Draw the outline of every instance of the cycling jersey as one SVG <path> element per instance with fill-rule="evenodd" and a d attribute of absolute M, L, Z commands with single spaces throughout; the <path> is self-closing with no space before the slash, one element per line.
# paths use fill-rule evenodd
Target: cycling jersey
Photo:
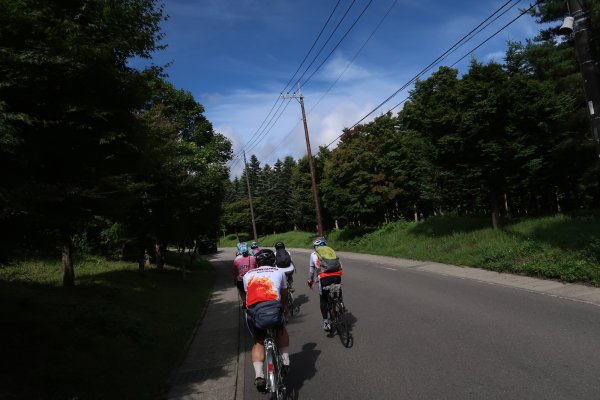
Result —
<path fill-rule="evenodd" d="M 266 301 L 281 300 L 281 289 L 287 289 L 287 281 L 283 272 L 279 268 L 267 266 L 262 266 L 257 268 L 249 270 L 243 277 L 244 287 L 246 291 L 246 305 L 249 307 L 257 303 Z"/>
<path fill-rule="evenodd" d="M 241 281 L 242 277 L 250 270 L 256 268 L 256 260 L 254 256 L 247 255 L 247 256 L 240 255 L 234 259 L 233 266 L 233 272 L 237 280 Z"/>

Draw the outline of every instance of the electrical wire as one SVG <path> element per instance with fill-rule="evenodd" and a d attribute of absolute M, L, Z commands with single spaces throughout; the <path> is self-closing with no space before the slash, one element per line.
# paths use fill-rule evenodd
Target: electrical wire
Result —
<path fill-rule="evenodd" d="M 370 0 L 360 14 L 355 20 L 353 24 L 350 27 L 327 56 L 304 82 L 302 85 L 299 85 L 298 90 L 305 86 L 315 74 L 324 64 L 331 56 L 333 53 L 354 27 L 366 11 L 370 6 L 374 0 Z"/>
<path fill-rule="evenodd" d="M 373 2 L 373 0 L 370 0 L 361 12 L 334 47 L 302 85 L 298 84 L 304 75 L 310 68 L 337 28 L 346 16 L 348 12 L 352 7 L 355 1 L 353 1 L 336 27 L 325 43 L 301 76 L 296 83 L 299 86 L 297 90 L 293 92 L 295 94 L 305 85 L 324 64 L 327 61 L 358 22 Z M 359 53 L 364 47 L 387 16 L 397 1 L 395 1 L 393 5 L 389 8 L 384 17 L 377 26 L 375 30 L 359 50 Z M 326 93 L 328 93 L 331 89 L 339 80 L 348 68 L 350 64 L 348 64 L 346 68 L 334 83 L 329 88 Z M 284 140 L 290 135 L 296 127 L 294 127 L 284 138 Z M 352 60 L 353 62 L 358 54 L 358 52 Z M 308 112 L 313 110 L 316 105 Z"/>
<path fill-rule="evenodd" d="M 338 0 L 334 8 L 327 19 L 321 30 L 314 41 L 309 50 L 304 57 L 302 61 L 293 75 L 287 83 L 281 92 L 284 92 L 293 80 L 310 54 L 320 38 L 326 27 L 329 23 L 332 17 L 340 4 L 341 0 Z"/>
<path fill-rule="evenodd" d="M 349 12 L 355 4 L 356 0 L 353 0 L 352 2 L 344 14 L 328 37 L 324 44 L 321 47 L 310 63 L 305 69 L 302 74 L 295 83 L 295 87 L 299 85 L 302 79 L 321 53 L 327 44 L 328 44 L 332 37 L 346 17 Z"/>
<path fill-rule="evenodd" d="M 239 151 L 232 156 L 232 162 L 239 159 L 243 151 L 250 142 L 253 141 L 256 136 L 261 134 L 261 127 L 264 132 L 265 121 L 267 123 L 266 127 L 275 117 L 276 112 L 272 115 L 273 111 L 276 107 L 279 101 L 283 99 L 278 95 L 270 110 L 257 129 L 251 136 L 250 138 Z M 332 17 L 340 4 L 341 0 L 338 0 L 334 8 L 331 12 L 309 50 L 295 72 L 281 92 L 284 92 L 297 74 L 317 43 L 322 34 L 329 23 Z M 355 2 L 354 0 L 349 8 L 346 12 L 347 13 Z M 337 25 L 332 33 L 337 29 Z M 270 116 L 271 116 L 271 119 L 267 122 Z M 344 17 L 339 22 L 343 21 Z M 233 167 L 234 163 L 230 166 Z M 319 52 L 316 57 L 320 54 Z"/>
<path fill-rule="evenodd" d="M 349 128 L 347 129 L 350 130 L 354 128 L 380 108 L 399 93 L 415 81 L 421 76 L 438 63 L 464 41 L 474 32 L 480 27 L 497 14 L 514 0 L 508 1 L 476 27 L 463 37 L 457 42 L 411 79 L 378 105 L 372 110 Z M 538 4 L 540 0 L 537 0 L 534 4 L 527 9 L 523 11 L 516 17 L 482 42 L 465 55 L 458 61 L 454 65 L 476 50 L 511 24 L 534 8 Z M 324 148 L 328 148 L 346 133 L 346 131 L 337 137 Z M 391 111 L 403 102 L 407 100 L 405 99 L 389 111 Z M 511 6 L 512 9 L 518 2 Z"/>
<path fill-rule="evenodd" d="M 368 37 L 357 51 L 352 58 L 347 64 L 343 71 L 339 74 L 337 78 L 328 88 L 321 96 L 315 104 L 311 107 L 307 113 L 307 116 L 311 114 L 311 113 L 326 96 L 339 81 L 345 73 L 375 34 L 389 15 L 398 2 L 398 0 L 394 0 L 391 4 L 374 29 Z M 265 159 L 272 155 L 287 139 L 298 127 L 302 119 L 300 119 L 296 125 L 289 131 L 278 144 L 267 155 L 262 157 L 262 159 Z"/>

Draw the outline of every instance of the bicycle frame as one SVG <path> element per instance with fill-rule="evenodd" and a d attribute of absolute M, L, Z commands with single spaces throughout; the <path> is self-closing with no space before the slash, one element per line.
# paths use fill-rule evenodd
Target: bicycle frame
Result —
<path fill-rule="evenodd" d="M 273 399 L 284 399 L 286 389 L 283 383 L 282 366 L 282 359 L 276 344 L 277 329 L 268 329 L 266 338 L 264 339 L 266 374 L 266 390 L 272 394 Z"/>

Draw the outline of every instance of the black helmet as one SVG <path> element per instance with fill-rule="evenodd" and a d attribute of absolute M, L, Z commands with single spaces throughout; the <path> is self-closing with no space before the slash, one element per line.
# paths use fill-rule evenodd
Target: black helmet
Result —
<path fill-rule="evenodd" d="M 275 255 L 273 251 L 269 249 L 262 249 L 255 255 L 256 261 L 258 266 L 271 266 L 275 265 L 275 261 L 276 261 Z"/>
<path fill-rule="evenodd" d="M 284 242 L 280 241 L 277 241 L 274 245 L 275 249 L 285 249 L 285 247 Z"/>

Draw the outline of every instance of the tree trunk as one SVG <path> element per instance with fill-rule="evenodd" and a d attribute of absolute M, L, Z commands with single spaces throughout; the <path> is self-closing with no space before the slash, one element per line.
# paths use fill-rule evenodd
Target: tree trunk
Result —
<path fill-rule="evenodd" d="M 155 241 L 155 249 L 156 265 L 158 270 L 163 270 L 164 268 L 164 257 L 163 250 L 164 246 L 159 243 L 159 241 Z"/>
<path fill-rule="evenodd" d="M 419 221 L 417 205 L 415 203 L 413 206 L 414 214 L 414 218 L 415 222 L 418 222 Z"/>
<path fill-rule="evenodd" d="M 70 235 L 65 235 L 63 242 L 62 252 L 63 272 L 63 287 L 70 287 L 74 286 L 74 277 L 73 254 L 72 239 Z"/>
<path fill-rule="evenodd" d="M 138 271 L 140 272 L 144 272 L 145 268 L 145 252 L 143 248 L 139 250 L 138 259 Z"/>
<path fill-rule="evenodd" d="M 492 216 L 492 226 L 494 230 L 498 229 L 498 217 L 499 211 L 498 202 L 495 194 L 492 190 L 490 197 L 492 209 L 491 218 Z"/>

